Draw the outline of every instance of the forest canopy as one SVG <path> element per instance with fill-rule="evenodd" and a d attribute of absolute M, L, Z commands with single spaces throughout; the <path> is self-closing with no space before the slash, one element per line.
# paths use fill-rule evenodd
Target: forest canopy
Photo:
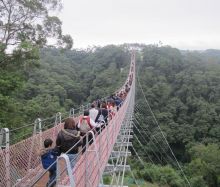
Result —
<path fill-rule="evenodd" d="M 141 53 L 137 65 L 139 65 L 137 75 L 150 106 L 155 115 L 157 120 L 177 158 L 185 168 L 186 173 L 192 186 L 199 187 L 203 186 L 216 187 L 220 185 L 219 157 L 220 145 L 220 55 L 220 50 L 192 51 L 183 51 L 167 46 L 163 47 L 151 46 L 146 46 Z M 136 104 L 140 106 L 136 112 L 136 116 L 141 133 L 149 141 L 147 144 L 143 142 L 146 151 L 141 150 L 138 154 L 144 154 L 145 162 L 149 162 L 148 157 L 152 158 L 156 163 L 164 165 L 170 164 L 177 169 L 173 160 L 169 160 L 172 156 L 167 145 L 164 143 L 163 138 L 158 129 L 148 107 L 144 105 L 143 95 L 138 87 Z M 160 183 L 164 183 L 162 178 L 167 175 L 161 176 L 162 169 L 145 166 L 144 173 L 155 172 L 152 175 L 156 177 L 154 182 Z M 173 180 L 169 182 L 169 178 L 167 178 L 166 183 L 168 182 L 170 186 L 188 186 L 183 181 L 182 173 L 178 170 L 176 170 L 182 178 L 181 180 L 173 174 Z M 139 146 L 137 140 L 133 141 L 139 150 Z M 147 177 L 142 172 L 141 177 Z M 156 158 L 157 154 L 162 160 Z M 134 133 L 139 133 L 136 129 Z M 140 140 L 142 136 L 138 134 Z"/>

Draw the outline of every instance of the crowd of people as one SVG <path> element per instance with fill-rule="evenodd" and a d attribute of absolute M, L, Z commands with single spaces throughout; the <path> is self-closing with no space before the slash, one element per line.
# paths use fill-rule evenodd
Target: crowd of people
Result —
<path fill-rule="evenodd" d="M 46 186 L 55 186 L 56 172 L 56 160 L 59 155 L 63 153 L 67 154 L 70 160 L 71 168 L 73 168 L 76 163 L 78 154 L 81 153 L 83 154 L 86 150 L 87 143 L 92 144 L 92 135 L 87 133 L 91 130 L 97 135 L 100 134 L 122 105 L 130 89 L 132 82 L 133 78 L 133 74 L 130 74 L 129 78 L 123 89 L 118 93 L 112 95 L 104 101 L 102 100 L 97 100 L 92 103 L 90 110 L 85 110 L 83 115 L 79 119 L 77 123 L 73 118 L 67 118 L 64 123 L 64 127 L 58 134 L 56 140 L 56 146 L 52 148 L 53 142 L 50 138 L 44 140 L 44 146 L 40 152 L 41 159 L 43 168 L 49 170 L 49 180 Z"/>

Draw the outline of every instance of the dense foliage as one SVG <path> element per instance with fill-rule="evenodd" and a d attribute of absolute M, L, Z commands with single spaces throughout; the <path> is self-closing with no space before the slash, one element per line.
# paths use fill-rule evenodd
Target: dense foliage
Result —
<path fill-rule="evenodd" d="M 1 0 L 0 3 L 0 51 L 4 58 L 0 58 L 0 64 L 5 63 L 10 63 L 10 60 L 15 59 L 19 56 L 21 58 L 27 58 L 32 59 L 32 52 L 38 48 L 46 45 L 49 39 L 56 39 L 58 46 L 63 46 L 69 49 L 72 47 L 73 43 L 72 38 L 68 35 L 63 35 L 61 25 L 62 27 L 62 23 L 58 17 L 53 15 L 62 8 L 61 0 L 36 0 L 32 1 L 28 0 Z"/>
<path fill-rule="evenodd" d="M 146 89 L 146 96 L 148 99 L 153 110 L 157 116 L 159 123 L 169 128 L 176 129 L 176 132 L 172 131 L 168 132 L 169 142 L 175 144 L 179 142 L 183 144 L 190 142 L 215 143 L 219 142 L 220 136 L 220 131 L 219 127 L 220 117 L 220 58 L 218 63 L 213 62 L 209 55 L 205 56 L 205 52 L 201 54 L 197 53 L 191 53 L 181 54 L 181 52 L 175 49 L 165 47 L 163 48 L 146 48 L 144 51 L 143 63 L 144 71 L 140 72 L 142 81 Z"/>
<path fill-rule="evenodd" d="M 31 114 L 26 110 L 26 104 L 27 100 L 22 100 L 23 91 L 26 84 L 30 77 L 29 72 L 37 71 L 36 67 L 39 66 L 38 61 L 40 56 L 39 50 L 43 47 L 48 46 L 48 39 L 57 42 L 57 46 L 68 49 L 72 48 L 73 42 L 72 38 L 68 35 L 63 35 L 61 25 L 62 27 L 62 23 L 57 16 L 52 16 L 62 7 L 61 0 L 36 0 L 32 1 L 26 0 L 1 0 L 0 3 L 0 127 L 4 126 L 15 127 L 23 122 L 32 120 L 30 117 Z"/>
<path fill-rule="evenodd" d="M 219 157 L 220 145 L 220 52 L 217 50 L 209 50 L 202 52 L 196 52 L 182 51 L 169 47 L 146 46 L 143 50 L 139 59 L 139 67 L 138 76 L 145 95 L 155 115 L 157 120 L 177 158 L 181 161 L 184 166 L 187 175 L 190 180 L 192 186 L 205 186 L 216 187 L 220 185 Z M 150 160 L 161 165 L 174 165 L 174 168 L 178 169 L 172 156 L 155 122 L 149 109 L 145 103 L 142 92 L 139 90 L 136 103 L 142 107 L 136 108 L 135 118 L 137 119 L 136 125 L 140 128 L 142 135 L 138 134 L 139 139 L 144 138 L 149 143 L 141 142 L 145 145 L 144 152 L 142 148 L 141 154 L 143 154 L 146 161 L 150 162 Z M 139 150 L 140 146 L 135 139 L 134 144 Z M 169 186 L 184 186 L 180 183 L 179 185 L 175 184 Z M 144 169 L 149 173 L 153 169 Z M 159 170 L 153 167 L 154 172 Z M 166 178 L 166 173 L 162 176 Z M 146 179 L 149 176 L 145 175 Z M 161 181 L 156 178 L 156 181 Z M 156 176 L 156 174 L 151 175 Z"/>
<path fill-rule="evenodd" d="M 0 75 L 1 88 L 0 107 L 0 121 L 1 127 L 15 128 L 24 123 L 33 122 L 37 117 L 46 118 L 53 116 L 57 112 L 68 112 L 70 108 L 77 108 L 84 103 L 94 101 L 92 100 L 106 96 L 112 93 L 123 84 L 126 78 L 128 70 L 130 56 L 128 52 L 119 47 L 113 46 L 109 46 L 102 48 L 98 48 L 86 51 L 62 51 L 55 49 L 45 49 L 41 51 L 41 60 L 36 66 L 30 67 L 23 67 L 18 71 L 15 66 L 13 70 L 5 70 Z"/>

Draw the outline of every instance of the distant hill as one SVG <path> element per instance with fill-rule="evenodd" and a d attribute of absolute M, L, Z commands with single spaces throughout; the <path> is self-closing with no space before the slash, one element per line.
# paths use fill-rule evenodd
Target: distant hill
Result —
<path fill-rule="evenodd" d="M 204 51 L 205 54 L 213 57 L 217 57 L 220 58 L 220 50 L 216 49 L 208 49 Z"/>

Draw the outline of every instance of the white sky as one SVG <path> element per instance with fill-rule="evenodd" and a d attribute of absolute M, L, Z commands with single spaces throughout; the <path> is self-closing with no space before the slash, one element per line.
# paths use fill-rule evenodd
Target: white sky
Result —
<path fill-rule="evenodd" d="M 74 48 L 85 48 L 88 46 L 99 45 L 103 46 L 109 44 L 137 43 L 154 44 L 160 41 L 165 45 L 170 45 L 182 49 L 204 49 L 213 48 L 220 49 L 220 0 L 63 0 L 63 8 L 62 12 L 59 16 L 63 22 L 63 32 L 72 36 L 74 40 Z"/>

